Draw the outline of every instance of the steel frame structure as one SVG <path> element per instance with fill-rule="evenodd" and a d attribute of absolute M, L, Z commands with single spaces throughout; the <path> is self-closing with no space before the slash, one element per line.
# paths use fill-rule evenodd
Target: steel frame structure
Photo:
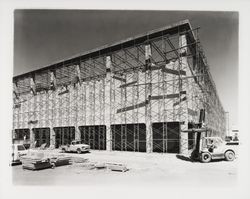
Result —
<path fill-rule="evenodd" d="M 225 113 L 216 90 L 216 86 L 212 79 L 207 61 L 198 36 L 199 28 L 193 29 L 187 19 L 175 24 L 109 45 L 104 46 L 66 60 L 60 61 L 43 68 L 13 78 L 13 129 L 20 129 L 29 128 L 31 132 L 33 128 L 50 128 L 51 135 L 50 140 L 51 145 L 55 145 L 55 134 L 52 128 L 57 127 L 75 126 L 75 138 L 81 140 L 79 126 L 106 125 L 106 150 L 112 150 L 112 134 L 111 125 L 119 124 L 123 125 L 130 124 L 138 124 L 138 128 L 132 128 L 139 132 L 139 123 L 144 123 L 146 127 L 146 146 L 147 152 L 153 152 L 153 137 L 152 127 L 153 123 L 179 122 L 181 131 L 187 129 L 189 124 L 198 122 L 200 109 L 206 109 L 206 124 L 211 135 L 225 136 Z M 187 153 L 188 147 L 188 136 L 179 132 L 180 153 Z M 166 138 L 167 130 L 164 126 L 162 132 L 164 141 Z M 126 129 L 121 136 L 126 139 L 127 134 Z M 31 133 L 30 138 L 32 143 L 35 136 Z M 134 143 L 138 141 L 135 136 Z M 131 143 L 124 143 L 126 151 L 126 145 Z"/>

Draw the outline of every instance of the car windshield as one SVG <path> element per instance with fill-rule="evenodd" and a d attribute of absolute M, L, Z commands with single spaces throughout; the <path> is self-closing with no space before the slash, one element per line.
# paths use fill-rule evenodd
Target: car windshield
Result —
<path fill-rule="evenodd" d="M 26 149 L 25 148 L 23 145 L 18 145 L 17 147 L 18 151 L 22 151 Z"/>
<path fill-rule="evenodd" d="M 75 144 L 81 144 L 81 141 L 76 141 Z"/>

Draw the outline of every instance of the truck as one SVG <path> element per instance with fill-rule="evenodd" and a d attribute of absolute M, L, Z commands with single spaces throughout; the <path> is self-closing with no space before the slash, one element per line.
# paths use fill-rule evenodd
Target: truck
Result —
<path fill-rule="evenodd" d="M 12 166 L 20 164 L 22 164 L 21 159 L 22 156 L 26 156 L 28 152 L 28 151 L 24 146 L 23 144 L 12 144 L 12 157 L 11 164 Z"/>
<path fill-rule="evenodd" d="M 81 141 L 76 140 L 72 140 L 74 141 L 71 141 L 71 143 L 66 145 L 62 145 L 61 148 L 62 152 L 78 152 L 76 153 L 81 154 L 83 152 L 89 152 L 90 148 L 90 146 L 86 144 L 82 144 Z"/>

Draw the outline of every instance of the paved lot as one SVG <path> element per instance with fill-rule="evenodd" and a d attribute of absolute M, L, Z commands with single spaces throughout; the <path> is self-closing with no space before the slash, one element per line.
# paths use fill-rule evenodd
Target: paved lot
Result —
<path fill-rule="evenodd" d="M 237 185 L 237 160 L 232 162 L 218 161 L 205 164 L 197 162 L 192 162 L 178 157 L 174 154 L 149 154 L 143 153 L 121 152 L 92 151 L 91 153 L 83 154 L 75 154 L 71 153 L 66 155 L 77 157 L 82 157 L 87 158 L 90 163 L 94 162 L 99 163 L 111 162 L 116 163 L 125 163 L 129 169 L 129 171 L 123 173 L 102 169 L 104 170 L 98 170 L 94 169 L 90 170 L 83 166 L 83 164 L 75 164 L 37 171 L 23 170 L 21 165 L 12 167 L 13 175 L 13 185 L 85 185 L 89 186 L 96 185 L 100 185 L 100 186 L 109 184 L 118 185 L 135 185 L 140 183 L 140 185 L 163 184 L 176 186 L 179 185 L 190 185 L 197 184 L 205 186 L 215 186 L 225 187 Z"/>

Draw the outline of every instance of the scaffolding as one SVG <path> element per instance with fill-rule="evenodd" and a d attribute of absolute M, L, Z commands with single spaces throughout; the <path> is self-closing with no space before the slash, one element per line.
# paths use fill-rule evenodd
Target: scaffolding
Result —
<path fill-rule="evenodd" d="M 95 149 L 130 151 L 167 152 L 174 152 L 187 153 L 188 147 L 188 135 L 179 133 L 189 128 L 194 124 L 198 123 L 200 110 L 206 110 L 206 125 L 209 130 L 209 134 L 224 137 L 225 133 L 225 113 L 217 93 L 216 88 L 211 76 L 206 58 L 199 39 L 199 28 L 192 29 L 189 21 L 185 20 L 173 25 L 149 32 L 120 42 L 95 49 L 84 54 L 51 65 L 47 67 L 18 76 L 13 78 L 14 101 L 13 112 L 13 127 L 16 131 L 20 129 L 30 129 L 31 132 L 38 128 L 49 128 L 51 133 L 50 140 L 51 146 L 56 144 L 54 128 L 75 127 L 75 138 L 85 140 L 81 137 L 89 136 L 99 141 L 93 145 Z M 106 146 L 104 148 L 102 138 L 105 137 Z M 31 133 L 30 138 L 32 142 L 35 138 Z M 88 137 L 88 143 L 93 142 Z"/>

